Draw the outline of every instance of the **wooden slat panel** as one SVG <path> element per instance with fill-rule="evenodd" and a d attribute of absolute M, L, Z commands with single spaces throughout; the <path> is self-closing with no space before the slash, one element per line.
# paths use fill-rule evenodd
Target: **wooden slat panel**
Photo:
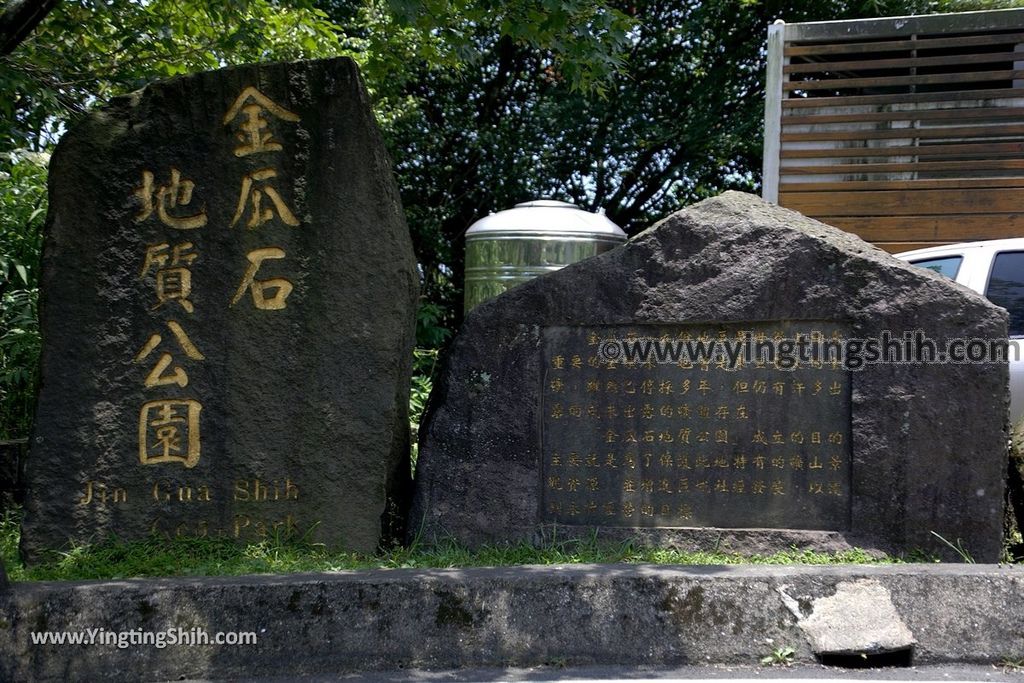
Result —
<path fill-rule="evenodd" d="M 802 133 L 785 133 L 780 136 L 783 142 L 814 141 L 867 140 L 915 138 L 920 139 L 949 138 L 963 138 L 1012 137 L 1024 135 L 1024 125 L 1006 124 L 993 125 L 985 124 L 977 124 L 973 126 L 961 126 L 918 128 L 840 130 L 806 132 Z"/>
<path fill-rule="evenodd" d="M 882 87 L 906 85 L 977 83 L 988 81 L 1000 81 L 1016 79 L 1024 76 L 1024 70 L 1002 70 L 996 71 L 898 76 L 847 78 L 820 80 L 804 80 L 790 81 L 783 84 L 783 91 L 830 90 L 869 87 Z"/>
<path fill-rule="evenodd" d="M 855 233 L 870 241 L 883 240 L 935 240 L 956 242 L 979 239 L 1000 239 L 1024 236 L 1024 217 L 1020 214 L 1006 214 L 995 216 L 957 215 L 924 217 L 855 217 L 813 216 L 818 220 L 847 231 Z"/>
<path fill-rule="evenodd" d="M 869 173 L 886 173 L 944 171 L 965 171 L 970 172 L 982 170 L 1017 170 L 1024 169 L 1024 160 L 1010 159 L 1009 160 L 973 161 L 969 163 L 960 161 L 901 163 L 855 164 L 843 164 L 808 166 L 781 166 L 780 176 L 799 174 L 804 175 L 857 175 Z"/>
<path fill-rule="evenodd" d="M 805 45 L 855 41 L 932 38 L 948 36 L 970 36 L 1006 32 L 1014 30 L 1020 31 L 1024 23 L 1024 12 L 1020 9 L 968 12 L 952 14 L 921 15 L 788 24 L 784 25 L 787 43 Z M 1016 4 L 1012 2 L 973 2 L 961 4 Z M 960 3 L 932 3 L 947 5 Z"/>
<path fill-rule="evenodd" d="M 863 105 L 961 101 L 1017 98 L 1024 97 L 1024 88 L 1006 88 L 1004 89 L 984 89 L 950 92 L 914 93 L 904 93 L 877 95 L 859 95 L 830 97 L 824 96 L 801 98 L 790 97 L 783 100 L 783 107 L 787 109 L 830 107 L 831 106 L 856 106 Z"/>
<path fill-rule="evenodd" d="M 953 108 L 901 111 L 867 112 L 795 116 L 783 114 L 782 125 L 842 123 L 870 121 L 938 120 L 987 119 L 1014 118 L 1024 118 L 1024 108 L 984 107 L 986 108 Z"/>
<path fill-rule="evenodd" d="M 792 44 L 785 47 L 784 56 L 847 54 L 859 54 L 891 51 L 935 49 L 939 48 L 1013 44 L 1024 42 L 1024 33 L 1009 33 L 1007 34 L 987 34 L 949 38 L 896 40 L 858 43 L 839 43 L 812 45 L 798 45 Z"/>
<path fill-rule="evenodd" d="M 977 189 L 970 192 L 962 192 L 942 190 L 834 192 L 780 193 L 780 204 L 810 215 L 850 216 L 935 215 L 947 215 L 951 213 L 978 214 L 1016 213 L 1024 209 L 1024 189 Z"/>
<path fill-rule="evenodd" d="M 1014 69 L 1024 58 L 1011 47 L 1024 44 L 1024 31 L 1006 34 L 978 33 L 945 38 L 938 32 L 926 37 L 851 42 L 847 37 L 819 38 L 823 44 L 792 43 L 784 47 L 785 56 L 799 58 L 782 70 L 798 79 L 783 84 L 781 156 L 779 203 L 857 234 L 892 253 L 968 240 L 1024 236 L 1024 102 L 1024 88 L 996 88 L 997 80 L 1009 85 L 1024 78 L 1024 69 Z M 862 92 L 861 88 L 908 88 L 917 85 L 949 86 L 955 92 L 899 92 L 829 96 L 829 91 Z M 827 148 L 828 142 L 889 140 L 900 146 Z M 885 174 L 931 173 L 939 178 L 907 180 L 887 179 Z M 950 48 L 971 48 L 994 45 L 995 53 L 969 49 L 962 56 L 938 51 Z M 874 105 L 924 105 L 912 111 L 877 111 Z M 947 68 L 955 73 L 924 73 L 895 70 Z M 923 128 L 891 128 L 897 122 L 922 122 Z M 958 84 L 980 84 L 993 83 L 979 90 L 956 89 Z M 816 165 L 799 160 L 843 160 L 838 164 Z M 825 182 L 843 176 L 881 179 Z M 939 143 L 920 146 L 906 142 L 919 140 Z M 794 97 L 800 91 L 823 96 Z M 847 107 L 862 107 L 868 111 L 842 111 Z M 792 182 L 804 175 L 813 183 Z M 897 157 L 925 159 L 902 163 Z M 994 172 L 1008 177 L 981 177 Z M 996 106 L 979 106 L 998 99 Z M 873 163 L 849 163 L 860 159 Z"/>
<path fill-rule="evenodd" d="M 1023 53 L 1011 52 L 987 53 L 929 57 L 844 61 L 822 61 L 784 65 L 783 73 L 814 73 L 844 71 L 853 71 L 863 69 L 883 69 L 890 68 L 899 69 L 949 65 L 972 64 L 983 64 L 1016 61 L 1022 61 Z"/>
<path fill-rule="evenodd" d="M 980 155 L 991 158 L 1024 154 L 1024 143 L 1012 142 L 994 143 L 913 146 L 865 147 L 856 147 L 813 149 L 782 149 L 781 158 L 871 158 L 902 156 L 976 156 Z"/>
<path fill-rule="evenodd" d="M 963 178 L 916 180 L 849 181 L 801 183 L 797 182 L 783 183 L 779 189 L 785 193 L 814 192 L 826 191 L 830 192 L 839 191 L 892 190 L 955 189 L 1000 188 L 1024 187 L 1024 177 L 992 177 L 988 178 Z"/>

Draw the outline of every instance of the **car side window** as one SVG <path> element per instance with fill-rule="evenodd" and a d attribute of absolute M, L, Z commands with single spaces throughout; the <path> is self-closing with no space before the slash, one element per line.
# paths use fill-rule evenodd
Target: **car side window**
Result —
<path fill-rule="evenodd" d="M 955 281 L 964 257 L 957 255 L 949 256 L 915 261 L 911 261 L 912 265 L 932 270 Z"/>
<path fill-rule="evenodd" d="M 1013 337 L 1024 336 L 1024 252 L 1000 252 L 995 257 L 986 291 L 987 298 L 995 304 L 1004 308 L 1009 312 L 1009 335 Z"/>

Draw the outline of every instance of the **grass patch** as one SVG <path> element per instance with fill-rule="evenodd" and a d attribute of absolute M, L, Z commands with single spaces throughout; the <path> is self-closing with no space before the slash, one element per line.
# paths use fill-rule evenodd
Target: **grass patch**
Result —
<path fill-rule="evenodd" d="M 471 551 L 452 542 L 431 547 L 394 548 L 371 556 L 329 551 L 317 544 L 272 539 L 243 546 L 226 539 L 152 539 L 129 542 L 113 541 L 78 547 L 64 553 L 55 553 L 50 561 L 28 568 L 21 563 L 17 551 L 20 534 L 20 512 L 8 511 L 0 520 L 0 552 L 11 581 L 118 579 L 135 577 L 228 576 L 261 573 L 315 572 L 383 568 L 450 568 L 487 566 L 631 563 L 702 565 L 761 564 L 870 564 L 900 562 L 899 558 L 877 558 L 859 549 L 832 554 L 793 549 L 768 555 L 745 556 L 719 552 L 696 552 L 640 547 L 630 543 L 615 544 L 591 540 L 552 542 L 541 548 L 525 544 L 488 546 Z"/>

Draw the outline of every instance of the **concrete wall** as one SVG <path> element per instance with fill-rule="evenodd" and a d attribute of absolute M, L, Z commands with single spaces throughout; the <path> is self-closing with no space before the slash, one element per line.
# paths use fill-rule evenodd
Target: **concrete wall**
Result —
<path fill-rule="evenodd" d="M 819 567 L 728 567 L 586 566 L 346 572 L 329 574 L 62 583 L 22 583 L 0 588 L 0 680 L 125 680 L 298 675 L 396 669 L 608 664 L 678 665 L 720 663 L 754 663 L 777 647 L 794 647 L 797 660 L 812 661 L 823 642 L 820 626 L 833 630 L 828 636 L 850 650 L 868 652 L 901 647 L 885 635 L 906 627 L 912 639 L 914 663 L 992 662 L 1024 657 L 1024 569 L 987 565 L 935 565 Z M 257 645 L 188 647 L 182 646 L 32 645 L 31 632 L 50 631 L 161 631 L 175 629 L 256 632 Z M 840 595 L 855 596 L 849 612 L 834 600 Z"/>

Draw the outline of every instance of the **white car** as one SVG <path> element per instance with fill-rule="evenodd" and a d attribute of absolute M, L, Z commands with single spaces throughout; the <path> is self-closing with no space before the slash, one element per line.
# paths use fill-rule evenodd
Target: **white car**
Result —
<path fill-rule="evenodd" d="M 1006 309 L 1009 314 L 1008 332 L 1011 345 L 1009 367 L 1011 403 L 1010 408 L 1011 427 L 1018 423 L 1024 413 L 1024 360 L 1021 356 L 1021 346 L 1024 341 L 1024 238 L 968 242 L 928 248 L 894 254 L 895 257 L 921 267 L 932 269 L 985 296 L 995 304 Z"/>

